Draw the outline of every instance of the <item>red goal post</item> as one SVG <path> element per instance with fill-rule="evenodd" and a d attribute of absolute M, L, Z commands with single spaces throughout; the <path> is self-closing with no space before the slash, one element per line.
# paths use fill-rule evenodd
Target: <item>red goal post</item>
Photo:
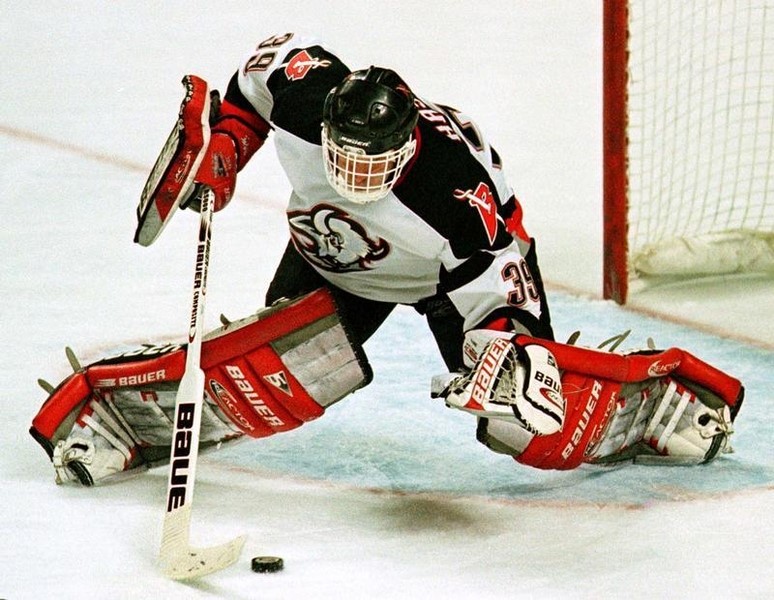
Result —
<path fill-rule="evenodd" d="M 774 273 L 774 0 L 603 0 L 603 166 L 604 219 L 603 296 L 625 304 L 632 280 L 663 276 L 681 278 L 750 271 Z"/>

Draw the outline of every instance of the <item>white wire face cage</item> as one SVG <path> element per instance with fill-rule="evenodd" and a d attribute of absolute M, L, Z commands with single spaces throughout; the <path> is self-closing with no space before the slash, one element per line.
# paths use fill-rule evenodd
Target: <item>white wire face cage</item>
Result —
<path fill-rule="evenodd" d="M 339 146 L 327 135 L 327 126 L 322 127 L 322 145 L 326 175 L 329 182 L 339 195 L 354 203 L 363 204 L 375 201 L 387 195 L 400 177 L 405 167 L 416 151 L 416 141 L 413 136 L 402 146 L 379 154 L 367 155 L 363 149 L 352 146 Z"/>

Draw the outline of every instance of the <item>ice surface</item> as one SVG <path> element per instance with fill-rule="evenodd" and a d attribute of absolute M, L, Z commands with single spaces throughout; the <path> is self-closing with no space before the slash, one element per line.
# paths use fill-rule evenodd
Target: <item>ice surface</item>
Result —
<path fill-rule="evenodd" d="M 772 280 L 731 279 L 648 289 L 634 300 L 640 308 L 674 311 L 693 328 L 598 301 L 601 261 L 599 96 L 600 2 L 588 0 L 394 3 L 346 0 L 334 3 L 269 1 L 216 3 L 149 0 L 51 3 L 36 0 L 4 6 L 0 42 L 4 84 L 0 90 L 0 177 L 4 218 L 0 233 L 2 324 L 6 348 L 2 364 L 5 422 L 0 439 L 0 565 L 0 598 L 23 598 L 767 598 L 774 592 L 772 557 L 774 481 L 770 415 L 774 400 Z M 181 339 L 187 322 L 197 218 L 179 214 L 151 248 L 132 245 L 137 198 L 181 97 L 181 75 L 192 71 L 222 89 L 240 58 L 268 34 L 300 28 L 320 33 L 356 65 L 392 65 L 425 97 L 458 106 L 475 116 L 502 154 L 540 252 L 559 338 L 579 329 L 589 346 L 628 328 L 632 347 L 652 336 L 660 346 L 679 345 L 743 379 L 748 392 L 734 438 L 736 453 L 699 468 L 632 467 L 547 474 L 521 467 L 475 443 L 473 419 L 428 399 L 429 378 L 444 369 L 420 318 L 408 309 L 398 310 L 366 347 L 377 375 L 372 385 L 331 408 L 324 418 L 286 435 L 244 443 L 201 459 L 194 508 L 193 543 L 215 544 L 247 532 L 248 544 L 239 565 L 193 584 L 164 580 L 156 563 L 167 475 L 163 468 L 119 484 L 88 490 L 53 485 L 53 470 L 26 431 L 45 394 L 34 383 L 39 376 L 56 383 L 69 372 L 62 348 L 70 344 L 85 362 L 120 344 Z M 281 211 L 289 189 L 268 147 L 243 172 L 234 204 L 215 218 L 206 321 L 214 328 L 221 312 L 236 319 L 257 309 L 287 235 Z M 278 575 L 255 575 L 248 558 L 259 553 L 283 555 L 287 569 Z M 739 333 L 753 345 L 706 332 Z"/>

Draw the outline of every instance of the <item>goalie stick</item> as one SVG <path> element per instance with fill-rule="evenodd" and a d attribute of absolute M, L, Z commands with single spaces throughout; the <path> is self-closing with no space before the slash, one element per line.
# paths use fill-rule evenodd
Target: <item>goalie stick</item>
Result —
<path fill-rule="evenodd" d="M 176 397 L 165 517 L 164 517 L 159 557 L 163 571 L 168 577 L 178 580 L 193 579 L 225 568 L 238 561 L 246 536 L 238 537 L 229 542 L 217 546 L 198 548 L 190 546 L 190 523 L 197 461 L 205 379 L 200 363 L 203 332 L 203 316 L 210 248 L 212 212 L 215 194 L 208 188 L 203 188 L 201 195 L 201 214 L 185 369 Z"/>

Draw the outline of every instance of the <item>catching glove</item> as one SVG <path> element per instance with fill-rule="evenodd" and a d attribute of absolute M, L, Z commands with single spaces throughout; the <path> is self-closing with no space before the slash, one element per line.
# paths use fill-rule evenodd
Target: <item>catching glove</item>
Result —
<path fill-rule="evenodd" d="M 469 373 L 463 375 L 455 374 L 435 377 L 430 391 L 433 396 L 443 398 L 447 406 L 466 411 L 483 418 L 497 419 L 516 423 L 532 434 L 545 435 L 555 433 L 561 429 L 564 421 L 565 405 L 556 361 L 550 351 L 541 345 L 532 343 L 522 344 L 517 343 L 513 334 L 486 330 L 474 330 L 467 333 L 463 352 L 467 359 L 477 357 L 473 367 Z"/>

